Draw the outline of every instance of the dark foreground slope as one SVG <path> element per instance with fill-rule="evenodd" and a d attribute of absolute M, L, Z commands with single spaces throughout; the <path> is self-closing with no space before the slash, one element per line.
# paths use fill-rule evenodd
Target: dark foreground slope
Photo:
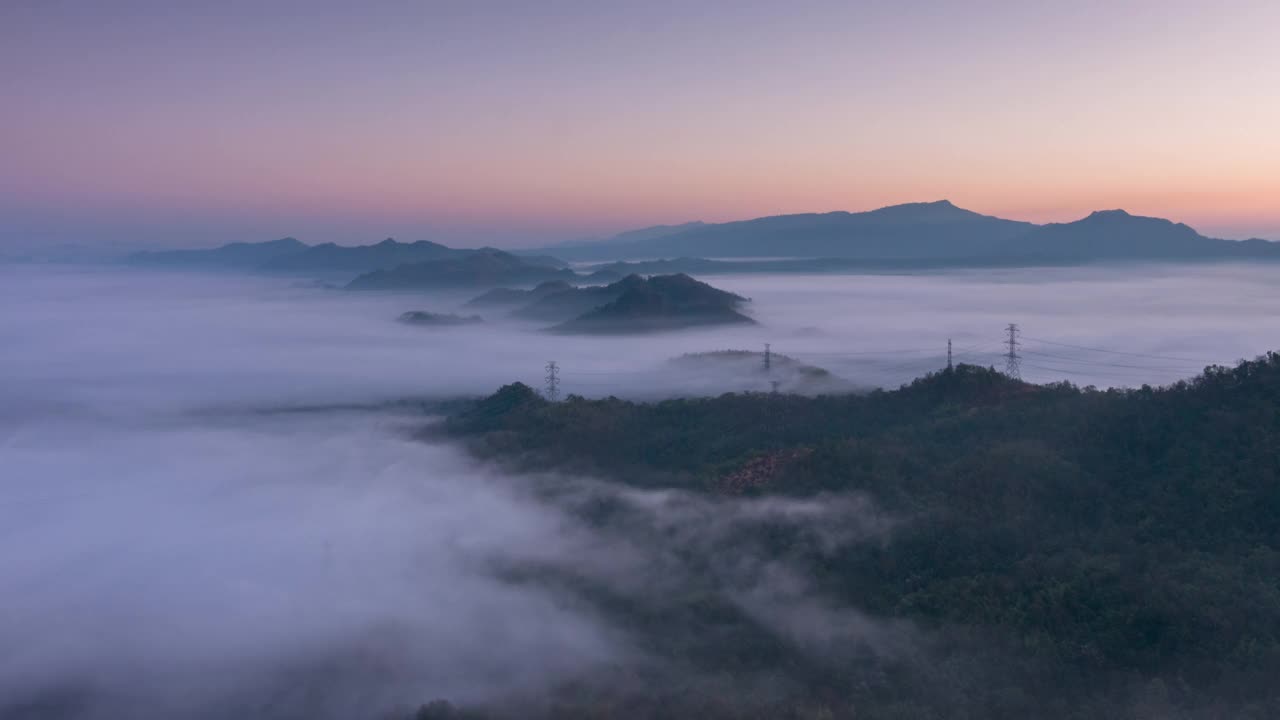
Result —
<path fill-rule="evenodd" d="M 668 550 L 695 568 L 758 562 L 789 569 L 761 588 L 798 583 L 823 598 L 826 613 L 811 616 L 819 635 L 837 638 L 851 618 L 879 631 L 866 654 L 843 642 L 812 648 L 789 640 L 797 625 L 772 626 L 710 578 L 675 599 L 655 600 L 592 596 L 663 661 L 685 669 L 684 680 L 614 678 L 566 691 L 553 714 L 563 717 L 764 717 L 899 718 L 1276 717 L 1280 707 L 1280 464 L 1280 354 L 1232 368 L 1212 368 L 1195 380 L 1164 389 L 1109 391 L 1022 384 L 985 369 L 964 366 L 924 378 L 898 391 L 813 398 L 758 394 L 640 404 L 614 399 L 547 403 L 525 386 L 513 385 L 451 417 L 443 432 L 467 441 L 476 452 L 520 468 L 586 471 L 627 486 L 678 489 L 715 502 L 727 515 L 732 498 L 814 498 L 853 527 L 865 522 L 869 506 L 888 528 L 878 542 L 806 538 L 807 519 L 774 519 L 705 547 L 683 542 Z M 627 513 L 604 501 L 591 512 L 601 528 L 630 533 Z M 761 701 L 762 675 L 777 692 Z M 869 505 L 837 509 L 859 497 Z"/>

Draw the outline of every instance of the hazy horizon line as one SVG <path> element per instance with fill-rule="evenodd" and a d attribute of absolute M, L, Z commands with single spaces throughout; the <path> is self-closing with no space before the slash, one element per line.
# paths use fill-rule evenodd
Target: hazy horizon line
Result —
<path fill-rule="evenodd" d="M 105 232 L 96 238 L 92 232 L 63 232 L 43 234 L 38 229 L 0 229 L 0 251 L 37 252 L 42 249 L 73 248 L 98 251 L 103 254 L 153 250 L 211 249 L 234 243 L 256 244 L 292 238 L 311 246 L 332 244 L 347 247 L 371 246 L 388 239 L 404 243 L 426 241 L 462 249 L 488 247 L 516 251 L 565 248 L 606 241 L 622 234 L 655 228 L 699 224 L 711 226 L 798 215 L 862 214 L 890 208 L 910 206 L 946 205 L 982 216 L 1027 223 L 1039 227 L 1077 222 L 1095 213 L 1119 211 L 1135 217 L 1154 218 L 1188 226 L 1201 235 L 1214 239 L 1237 242 L 1256 239 L 1280 243 L 1280 228 L 1274 232 L 1225 234 L 1168 216 L 1128 210 L 1122 206 L 1099 207 L 1089 211 L 1075 211 L 1064 219 L 1041 221 L 979 210 L 943 198 L 935 200 L 915 200 L 865 206 L 859 209 L 846 208 L 789 212 L 768 212 L 721 220 L 697 218 L 628 225 L 615 230 L 574 235 L 530 228 L 509 229 L 472 227 L 466 228 L 413 229 L 407 225 L 431 227 L 431 223 L 402 224 L 388 232 L 345 231 L 339 239 L 322 239 L 333 236 L 333 231 L 303 232 L 261 230 L 253 227 L 205 228 L 191 234 L 164 230 L 159 230 L 151 223 L 144 223 L 138 233 L 123 229 Z M 269 223 L 278 227 L 286 223 L 276 221 Z M 189 241 L 172 241 L 179 236 Z M 166 226 L 180 222 L 173 218 Z"/>
<path fill-rule="evenodd" d="M 852 215 L 865 214 L 887 209 L 911 206 L 947 206 L 982 216 L 1023 223 L 1038 227 L 1078 222 L 1098 213 L 1122 213 L 1132 217 L 1162 220 L 1189 227 L 1196 232 L 1211 239 L 1238 242 L 1257 240 L 1280 242 L 1276 239 L 1257 236 L 1241 237 L 1226 237 L 1202 232 L 1199 228 L 1174 218 L 1133 212 L 1121 207 L 1098 208 L 1068 220 L 1040 222 L 975 210 L 944 199 L 924 200 L 908 201 L 859 209 L 822 210 L 754 215 L 733 220 L 708 221 L 700 219 L 657 222 L 646 225 L 632 226 L 607 234 L 586 235 L 525 245 L 497 245 L 489 243 L 453 245 L 458 241 L 439 237 L 420 237 L 390 234 L 364 242 L 348 243 L 334 241 L 310 242 L 296 233 L 256 240 L 228 240 L 222 245 L 237 243 L 255 244 L 292 239 L 311 246 L 332 245 L 351 247 L 366 247 L 390 240 L 401 243 L 431 242 L 447 246 L 472 249 L 486 247 L 504 250 L 552 249 L 607 241 L 620 235 L 662 227 L 679 227 L 689 225 L 713 226 L 792 216 L 845 214 Z M 202 249 L 196 246 L 154 246 L 158 248 L 172 247 L 176 249 Z"/>

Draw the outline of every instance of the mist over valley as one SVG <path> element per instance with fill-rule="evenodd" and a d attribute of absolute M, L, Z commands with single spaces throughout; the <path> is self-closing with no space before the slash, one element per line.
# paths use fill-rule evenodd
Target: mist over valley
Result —
<path fill-rule="evenodd" d="M 803 553 L 741 544 L 761 523 L 827 549 L 893 541 L 895 526 L 922 521 L 860 493 L 772 499 L 628 486 L 570 468 L 532 475 L 470 456 L 465 446 L 429 431 L 457 407 L 515 381 L 545 391 L 545 364 L 556 360 L 560 396 L 619 397 L 643 401 L 737 393 L 859 393 L 896 386 L 943 367 L 949 338 L 955 363 L 1000 367 L 1006 321 L 1020 322 L 1024 378 L 1104 387 L 1164 384 L 1264 351 L 1280 329 L 1276 283 L 1266 268 L 1221 265 L 969 271 L 848 276 L 716 275 L 715 287 L 747 299 L 752 323 L 633 335 L 554 335 L 502 305 L 470 304 L 470 292 L 365 294 L 274 276 L 131 270 L 114 267 L 5 266 L 0 330 L 6 338 L 0 441 L 5 491 L 1 562 L 10 592 L 0 638 L 11 651 L 0 665 L 0 696 L 5 717 L 221 716 L 233 710 L 261 717 L 369 717 L 437 699 L 498 711 L 584 682 L 631 693 L 676 673 L 714 695 L 713 666 L 636 627 L 638 608 L 622 610 L 608 596 L 631 597 L 674 628 L 699 621 L 669 599 L 694 591 L 734 612 L 735 642 L 782 643 L 771 651 L 832 658 L 839 633 L 849 632 L 846 662 L 899 664 L 939 640 L 907 620 L 873 615 L 816 587 Z M 750 663 L 739 672 L 769 678 L 760 703 L 780 702 L 795 692 L 796 677 Z M 426 325 L 400 321 L 409 308 L 484 315 L 480 323 Z M 732 541 L 735 558 L 705 578 L 706 550 Z M 770 462 L 725 469 L 730 484 L 777 471 Z"/>
<path fill-rule="evenodd" d="M 10 2 L 0 3 L 0 249 L 0 720 L 1271 720 L 1280 717 L 1280 52 L 1276 0 L 1096 3 L 638 2 Z"/>

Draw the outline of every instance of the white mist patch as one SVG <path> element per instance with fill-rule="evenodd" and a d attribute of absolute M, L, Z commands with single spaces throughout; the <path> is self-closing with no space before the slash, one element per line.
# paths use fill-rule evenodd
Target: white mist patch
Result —
<path fill-rule="evenodd" d="M 561 516 L 517 494 L 446 448 L 414 442 L 367 415 L 277 416 L 268 419 L 228 418 L 228 422 L 113 427 L 75 422 L 35 423 L 10 432 L 3 444 L 4 498 L 0 505 L 0 572 L 7 593 L 0 625 L 0 698 L 49 702 L 63 694 L 89 693 L 107 714 L 166 708 L 178 715 L 224 707 L 230 699 L 338 717 L 442 696 L 476 699 L 543 685 L 618 656 L 614 645 L 589 614 L 535 588 L 511 586 L 495 578 L 488 566 L 551 556 L 573 556 Z"/>
<path fill-rule="evenodd" d="M 894 386 L 944 366 L 947 339 L 953 340 L 955 361 L 1003 367 L 1003 328 L 1013 321 L 1022 327 L 1023 376 L 1032 381 L 1125 386 L 1167 382 L 1192 376 L 1210 363 L 1230 364 L 1274 348 L 1280 329 L 1280 277 L 1270 265 L 1183 265 L 963 271 L 902 275 L 719 275 L 702 278 L 715 286 L 753 299 L 743 308 L 761 324 L 620 337 L 550 335 L 507 316 L 508 309 L 485 310 L 483 325 L 426 329 L 394 321 L 405 311 L 459 312 L 470 294 L 372 294 L 345 292 L 279 278 L 0 266 L 0 332 L 10 350 L 0 356 L 0 370 L 22 382 L 10 384 L 0 416 L 44 411 L 57 401 L 97 412 L 155 411 L 197 406 L 277 406 L 386 400 L 414 396 L 484 394 L 515 380 L 541 388 L 547 361 L 558 361 L 562 393 L 655 397 L 771 389 L 767 378 L 751 368 L 726 367 L 723 372 L 682 371 L 669 360 L 684 354 L 723 350 L 773 351 L 830 371 L 854 386 Z"/>
<path fill-rule="evenodd" d="M 404 432 L 427 418 L 354 411 L 263 413 L 278 406 L 363 403 L 472 385 L 479 392 L 504 372 L 499 361 L 479 373 L 459 362 L 433 371 L 429 359 L 453 353 L 393 321 L 400 300 L 361 298 L 277 280 L 9 268 L 0 287 L 0 332 L 7 340 L 0 364 L 0 570 L 4 598 L 0 624 L 0 715 L 43 717 L 363 717 L 395 705 L 409 707 L 440 696 L 473 701 L 547 687 L 626 653 L 590 611 L 544 588 L 502 580 L 495 568 L 574 554 L 575 537 L 561 512 L 523 496 L 509 479 L 493 476 L 451 449 L 414 441 Z"/>
<path fill-rule="evenodd" d="M 1003 368 L 1007 324 L 1018 323 L 1023 378 L 1036 382 L 1070 381 L 1079 385 L 1124 386 L 1163 384 L 1193 376 L 1210 364 L 1230 365 L 1276 348 L 1280 334 L 1280 264 L 1187 264 L 972 270 L 911 274 L 785 276 L 781 275 L 707 276 L 717 287 L 753 298 L 755 317 L 768 332 L 773 350 L 825 368 L 853 382 L 893 387 L 945 365 L 947 339 L 953 340 L 955 361 Z"/>

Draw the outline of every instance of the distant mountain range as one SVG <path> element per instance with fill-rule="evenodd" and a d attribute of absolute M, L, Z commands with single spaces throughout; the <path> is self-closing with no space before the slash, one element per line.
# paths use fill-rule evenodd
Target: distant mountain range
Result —
<path fill-rule="evenodd" d="M 541 261 L 490 248 L 454 252 L 455 254 L 429 261 L 402 263 L 388 269 L 378 269 L 359 275 L 346 286 L 349 290 L 426 290 L 435 289 L 493 287 L 536 284 L 554 280 L 573 281 L 580 278 L 575 272 L 565 267 L 557 267 Z"/>
<path fill-rule="evenodd" d="M 309 246 L 291 237 L 259 243 L 236 242 L 210 249 L 190 249 L 137 252 L 126 257 L 125 262 L 135 265 L 181 268 L 219 268 L 245 270 L 259 268 L 273 261 L 309 250 Z"/>
<path fill-rule="evenodd" d="M 1161 219 L 1135 216 L 1119 210 L 1097 212 L 1076 222 L 1040 225 L 988 216 L 963 209 L 945 201 L 903 204 L 865 212 L 781 215 L 727 223 L 663 226 L 624 233 L 604 241 L 557 248 L 556 255 L 572 260 L 619 260 L 641 258 L 825 258 L 871 263 L 915 265 L 994 265 L 1090 262 L 1114 260 L 1156 260 L 1280 259 L 1280 244 L 1256 239 L 1245 241 L 1220 240 L 1202 236 L 1188 226 Z"/>
<path fill-rule="evenodd" d="M 1122 210 L 1096 211 L 1084 219 L 1073 222 L 1049 224 L 1040 226 L 998 249 L 998 254 L 1015 258 L 1044 259 L 1070 261 L 1149 260 L 1280 259 L 1280 244 L 1259 239 L 1240 241 L 1216 239 L 1203 236 L 1187 225 L 1159 218 L 1135 216 Z"/>
<path fill-rule="evenodd" d="M 514 263 L 556 269 L 567 267 L 563 261 L 551 257 L 527 255 L 515 256 L 492 248 L 458 249 L 425 240 L 408 243 L 402 243 L 389 238 L 373 245 L 345 246 L 329 243 L 311 246 L 290 237 L 262 243 L 234 243 L 211 249 L 138 252 L 127 257 L 125 261 L 133 265 L 191 269 L 222 269 L 291 274 L 352 276 L 382 270 L 389 270 L 408 264 L 462 259 L 470 257 L 493 257 L 506 256 Z"/>
<path fill-rule="evenodd" d="M 345 278 L 353 289 L 422 289 L 468 287 L 526 287 L 551 280 L 584 285 L 611 283 L 630 274 L 699 274 L 755 272 L 847 272 L 958 267 L 1013 267 L 1123 261 L 1188 262 L 1280 260 L 1280 243 L 1256 239 L 1236 241 L 1205 237 L 1186 225 L 1157 218 L 1135 216 L 1120 210 L 1099 211 L 1075 222 L 1038 225 L 983 215 L 941 201 L 891 206 L 867 212 L 784 215 L 717 224 L 695 223 L 659 226 L 622 233 L 606 240 L 514 253 L 491 248 L 459 249 L 428 241 L 401 243 L 391 239 L 365 246 L 308 245 L 291 237 L 262 243 L 234 243 L 213 249 L 140 252 L 126 258 L 136 266 L 297 274 Z M 615 262 L 571 270 L 561 258 Z"/>
<path fill-rule="evenodd" d="M 631 243 L 642 242 L 702 227 L 707 225 L 699 220 L 676 225 L 659 225 L 623 232 L 607 238 L 569 241 L 554 246 L 548 251 L 555 252 L 585 248 L 593 248 L 603 244 L 612 244 L 625 245 Z"/>

